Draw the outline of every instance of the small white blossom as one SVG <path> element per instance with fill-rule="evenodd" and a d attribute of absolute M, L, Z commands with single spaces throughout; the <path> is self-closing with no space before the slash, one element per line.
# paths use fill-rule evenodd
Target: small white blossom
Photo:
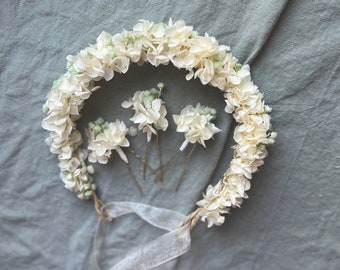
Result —
<path fill-rule="evenodd" d="M 122 33 L 117 34 L 112 37 L 112 42 L 115 46 L 114 47 L 114 55 L 119 56 L 123 56 L 135 63 L 139 61 L 141 57 L 142 49 L 142 42 L 137 38 L 136 38 L 135 34 L 127 31 L 123 31 Z"/>
<path fill-rule="evenodd" d="M 193 144 L 197 142 L 205 147 L 205 141 L 211 139 L 213 135 L 221 131 L 221 130 L 214 125 L 211 121 L 215 119 L 216 115 L 216 110 L 206 106 L 201 106 L 199 102 L 194 108 L 191 104 L 187 106 L 181 111 L 180 115 L 173 115 L 174 122 L 177 126 L 176 132 L 184 132 L 185 140 L 180 148 L 181 151 L 183 151 L 189 143 Z"/>
<path fill-rule="evenodd" d="M 223 224 L 225 220 L 225 217 L 220 214 L 228 213 L 228 212 L 225 207 L 217 201 L 218 202 L 214 203 L 211 202 L 217 199 L 218 201 L 218 196 L 217 189 L 219 189 L 219 185 L 218 184 L 215 186 L 209 185 L 207 188 L 206 194 L 203 194 L 204 198 L 196 203 L 198 206 L 202 208 L 201 212 L 200 213 L 201 219 L 203 222 L 207 221 L 207 224 L 208 228 L 213 227 L 211 226 L 215 225 L 219 226 Z"/>
<path fill-rule="evenodd" d="M 220 226 L 224 223 L 225 219 L 226 218 L 219 213 L 221 212 L 213 211 L 207 211 L 203 214 L 202 212 L 201 220 L 204 222 L 207 221 L 207 227 L 209 228 L 213 226 L 213 225 Z"/>
<path fill-rule="evenodd" d="M 154 88 L 144 91 L 137 91 L 129 100 L 122 103 L 122 108 L 128 108 L 132 107 L 135 113 L 134 113 L 133 117 L 129 119 L 138 125 L 138 129 L 147 134 L 147 141 L 150 142 L 152 134 L 157 134 L 158 130 L 166 130 L 168 126 L 168 122 L 165 117 L 167 113 L 166 107 L 164 106 L 163 102 L 160 98 L 161 91 L 159 91 Z M 163 84 L 159 84 L 159 86 L 164 86 Z"/>
<path fill-rule="evenodd" d="M 90 162 L 98 162 L 104 164 L 106 164 L 111 155 L 112 150 L 117 150 L 116 151 L 124 162 L 128 164 L 128 159 L 120 147 L 127 147 L 130 145 L 128 139 L 127 141 L 126 135 L 129 131 L 124 122 L 117 120 L 111 123 L 105 122 L 100 118 L 94 123 L 90 122 L 88 132 L 89 138 L 89 142 L 88 149 L 92 151 L 88 158 Z"/>
<path fill-rule="evenodd" d="M 71 159 L 65 160 L 61 160 L 59 166 L 61 169 L 60 176 L 65 185 L 66 188 L 75 192 L 76 192 L 78 197 L 82 199 L 86 199 L 90 198 L 93 192 L 97 188 L 92 182 L 93 178 L 89 175 L 94 173 L 94 170 L 92 166 L 86 166 L 85 161 L 87 154 L 87 150 L 79 150 L 74 153 Z"/>
<path fill-rule="evenodd" d="M 236 70 L 231 71 L 231 72 L 228 76 L 228 81 L 234 85 L 239 85 L 243 79 L 250 79 L 250 71 L 249 65 L 245 65 L 241 67 L 237 64 L 236 65 Z"/>

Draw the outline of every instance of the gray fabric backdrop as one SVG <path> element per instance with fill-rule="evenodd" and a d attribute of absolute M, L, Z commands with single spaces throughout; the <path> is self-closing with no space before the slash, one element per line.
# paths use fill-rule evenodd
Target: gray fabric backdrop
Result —
<path fill-rule="evenodd" d="M 199 224 L 192 234 L 192 248 L 187 254 L 159 268 L 166 269 L 338 269 L 340 261 L 340 204 L 339 75 L 339 1 L 279 1 L 275 0 L 233 1 L 108 1 L 9 1 L 3 0 L 0 5 L 0 64 L 0 112 L 1 118 L 0 141 L 0 255 L 1 269 L 90 269 L 90 258 L 93 232 L 97 218 L 91 203 L 82 201 L 64 188 L 59 176 L 56 157 L 50 154 L 44 140 L 48 134 L 39 127 L 43 116 L 41 107 L 53 81 L 65 71 L 65 57 L 76 52 L 94 42 L 99 33 L 104 30 L 112 34 L 131 29 L 138 19 L 148 19 L 156 22 L 183 19 L 200 33 L 207 32 L 218 39 L 221 44 L 229 45 L 240 62 L 250 64 L 254 80 L 264 94 L 266 102 L 273 107 L 273 125 L 279 136 L 276 144 L 271 147 L 264 166 L 254 177 L 248 199 L 240 209 L 234 209 L 222 227 L 206 228 L 206 224 Z M 197 80 L 185 82 L 185 73 L 169 66 L 157 68 L 146 66 L 142 68 L 131 67 L 127 75 L 117 77 L 109 83 L 100 83 L 103 89 L 97 92 L 85 106 L 80 124 L 80 129 L 100 115 L 110 120 L 120 117 L 126 120 L 131 116 L 118 107 L 122 99 L 139 89 L 144 90 L 162 80 L 166 85 L 165 98 L 171 114 L 179 111 L 185 104 L 198 102 L 216 107 L 219 112 L 217 123 L 223 130 L 205 151 L 200 147 L 195 153 L 183 184 L 178 193 L 172 192 L 184 157 L 179 157 L 167 172 L 164 183 L 154 183 L 150 176 L 142 183 L 144 194 L 140 195 L 129 178 L 126 169 L 115 156 L 108 166 L 96 166 L 96 181 L 99 186 L 99 195 L 105 201 L 138 201 L 187 213 L 193 209 L 206 185 L 219 179 L 230 158 L 230 119 L 223 114 L 223 101 L 215 90 L 207 91 Z M 101 264 L 104 270 L 114 260 L 159 235 L 159 231 L 148 227 L 132 215 L 116 221 L 107 228 L 108 240 L 114 245 L 103 250 Z M 168 138 L 164 136 L 161 140 L 165 160 L 180 143 L 179 137 L 167 144 Z M 140 174 L 140 166 L 136 163 L 133 171 Z M 142 146 L 135 144 L 137 151 L 144 151 Z"/>

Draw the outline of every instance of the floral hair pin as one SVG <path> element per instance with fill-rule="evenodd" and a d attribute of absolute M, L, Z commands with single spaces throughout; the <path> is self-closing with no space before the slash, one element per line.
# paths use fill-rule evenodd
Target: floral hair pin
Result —
<path fill-rule="evenodd" d="M 203 106 L 199 103 L 194 107 L 191 105 L 189 105 L 184 108 L 179 115 L 173 115 L 174 122 L 177 126 L 176 132 L 184 133 L 185 139 L 179 149 L 181 151 L 185 150 L 189 143 L 193 144 L 192 148 L 187 157 L 180 177 L 176 185 L 175 190 L 177 191 L 181 183 L 188 165 L 190 159 L 195 148 L 197 142 L 206 148 L 205 141 L 209 140 L 217 133 L 222 131 L 211 122 L 216 118 L 216 110 L 207 106 Z"/>
<path fill-rule="evenodd" d="M 168 126 L 168 121 L 165 117 L 167 112 L 164 102 L 160 97 L 162 91 L 164 87 L 164 83 L 158 83 L 158 89 L 152 88 L 148 90 L 135 92 L 134 96 L 123 102 L 122 105 L 123 108 L 128 108 L 132 107 L 135 113 L 134 113 L 133 117 L 129 119 L 138 125 L 138 130 L 140 130 L 147 135 L 147 143 L 145 156 L 143 160 L 144 165 L 143 174 L 143 179 L 145 179 L 147 165 L 147 158 L 149 151 L 150 147 L 150 143 L 153 134 L 156 135 L 159 160 L 162 168 L 162 159 L 160 147 L 158 140 L 159 138 L 159 130 L 165 131 Z M 162 180 L 162 173 L 161 178 Z"/>
<path fill-rule="evenodd" d="M 132 178 L 139 191 L 142 193 L 142 190 L 135 176 L 132 172 L 128 159 L 126 155 L 122 149 L 122 147 L 129 147 L 130 143 L 126 137 L 126 135 L 130 135 L 134 136 L 136 133 L 133 128 L 128 129 L 123 121 L 117 120 L 114 122 L 106 122 L 103 118 L 99 117 L 95 122 L 90 122 L 87 130 L 87 134 L 89 139 L 88 149 L 91 151 L 88 157 L 89 162 L 93 163 L 98 162 L 102 164 L 107 164 L 108 160 L 111 156 L 113 150 L 115 150 L 119 156 L 125 163 Z"/>

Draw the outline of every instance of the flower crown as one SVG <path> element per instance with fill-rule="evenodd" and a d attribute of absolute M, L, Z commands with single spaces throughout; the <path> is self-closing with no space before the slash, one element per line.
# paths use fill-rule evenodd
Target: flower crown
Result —
<path fill-rule="evenodd" d="M 248 197 L 246 192 L 250 187 L 250 180 L 267 155 L 266 145 L 274 143 L 276 133 L 271 131 L 270 115 L 271 108 L 264 104 L 263 96 L 252 82 L 248 65 L 242 66 L 232 54 L 229 47 L 218 44 L 215 38 L 208 35 L 201 36 L 182 21 L 159 23 L 142 20 L 134 26 L 132 31 L 124 31 L 113 36 L 105 32 L 101 33 L 94 44 L 82 50 L 74 56 L 67 56 L 67 72 L 54 82 L 43 109 L 47 115 L 42 122 L 42 127 L 50 132 L 46 141 L 52 153 L 58 156 L 61 178 L 66 188 L 76 193 L 80 199 L 94 199 L 97 212 L 101 213 L 100 207 L 103 203 L 96 197 L 96 186 L 93 179 L 94 168 L 86 164 L 87 152 L 81 148 L 83 139 L 76 127 L 76 121 L 81 117 L 80 112 L 86 101 L 97 88 L 94 83 L 104 78 L 107 82 L 113 78 L 115 72 L 126 73 L 131 63 L 143 64 L 147 62 L 154 66 L 173 64 L 176 67 L 188 71 L 186 79 L 198 78 L 203 85 L 209 84 L 220 89 L 226 102 L 225 113 L 232 113 L 237 125 L 234 132 L 234 155 L 224 174 L 215 186 L 209 185 L 202 199 L 197 202 L 198 208 L 186 217 L 183 223 L 194 227 L 198 220 L 207 221 L 209 227 L 222 224 L 224 220 L 223 214 L 228 213 L 231 207 L 239 207 L 244 199 Z M 112 149 L 116 151 L 125 159 L 120 147 L 129 146 L 127 139 L 115 143 L 109 139 L 116 134 L 126 134 L 128 130 L 124 123 L 117 122 L 113 125 L 101 126 L 103 133 L 96 139 L 106 143 L 107 148 L 101 148 L 94 142 L 90 147 L 90 159 L 106 163 Z M 183 114 L 174 116 L 174 120 L 177 125 L 177 131 L 185 133 L 185 140 L 181 148 L 194 141 L 194 135 L 184 123 L 187 113 L 194 115 L 193 122 L 203 115 L 209 124 L 217 112 L 197 105 L 197 107 L 186 107 Z M 201 135 L 209 138 L 219 130 L 213 124 L 205 125 L 205 129 Z M 148 140 L 156 130 L 145 124 L 146 119 L 141 119 L 140 129 L 147 134 Z M 124 108 L 131 107 L 135 101 L 143 97 L 137 95 L 123 104 Z M 167 124 L 164 120 L 157 123 L 157 129 L 164 129 Z M 159 107 L 161 104 L 158 100 L 154 105 Z M 90 134 L 94 139 L 97 134 Z M 204 146 L 204 140 L 199 142 Z M 135 115 L 135 120 L 139 117 Z"/>

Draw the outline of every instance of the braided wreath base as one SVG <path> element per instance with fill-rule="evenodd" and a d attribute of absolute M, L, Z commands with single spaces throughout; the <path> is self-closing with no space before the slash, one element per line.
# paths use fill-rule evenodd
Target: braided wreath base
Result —
<path fill-rule="evenodd" d="M 234 132 L 235 145 L 233 157 L 223 176 L 215 186 L 208 186 L 202 200 L 197 202 L 198 208 L 186 217 L 182 225 L 190 223 L 192 228 L 198 220 L 207 221 L 209 227 L 222 224 L 225 218 L 222 214 L 228 213 L 231 207 L 238 207 L 247 196 L 246 192 L 250 187 L 250 180 L 253 174 L 263 163 L 263 159 L 267 156 L 266 145 L 273 143 L 276 136 L 276 132 L 271 132 L 270 115 L 271 108 L 264 104 L 263 97 L 256 85 L 252 82 L 248 65 L 241 65 L 236 58 L 232 55 L 229 46 L 219 45 L 215 38 L 208 35 L 201 36 L 183 21 L 172 22 L 171 18 L 168 23 L 155 23 L 141 19 L 134 27 L 132 31 L 124 31 L 113 36 L 103 31 L 99 36 L 94 45 L 90 45 L 73 56 L 67 56 L 67 72 L 54 82 L 43 109 L 47 115 L 42 122 L 42 127 L 50 132 L 46 141 L 52 153 L 58 155 L 60 171 L 60 176 L 66 188 L 76 193 L 80 199 L 93 199 L 98 213 L 105 219 L 105 215 L 100 210 L 102 203 L 95 194 L 96 186 L 93 182 L 93 167 L 86 165 L 87 151 L 80 147 L 83 141 L 80 133 L 76 128 L 76 121 L 81 117 L 80 112 L 85 102 L 97 88 L 94 83 L 104 78 L 107 82 L 113 78 L 115 72 L 126 73 L 131 63 L 142 65 L 147 62 L 154 66 L 173 64 L 176 68 L 188 70 L 186 79 L 199 78 L 203 85 L 209 84 L 220 89 L 226 102 L 225 113 L 232 113 L 237 125 Z"/>

